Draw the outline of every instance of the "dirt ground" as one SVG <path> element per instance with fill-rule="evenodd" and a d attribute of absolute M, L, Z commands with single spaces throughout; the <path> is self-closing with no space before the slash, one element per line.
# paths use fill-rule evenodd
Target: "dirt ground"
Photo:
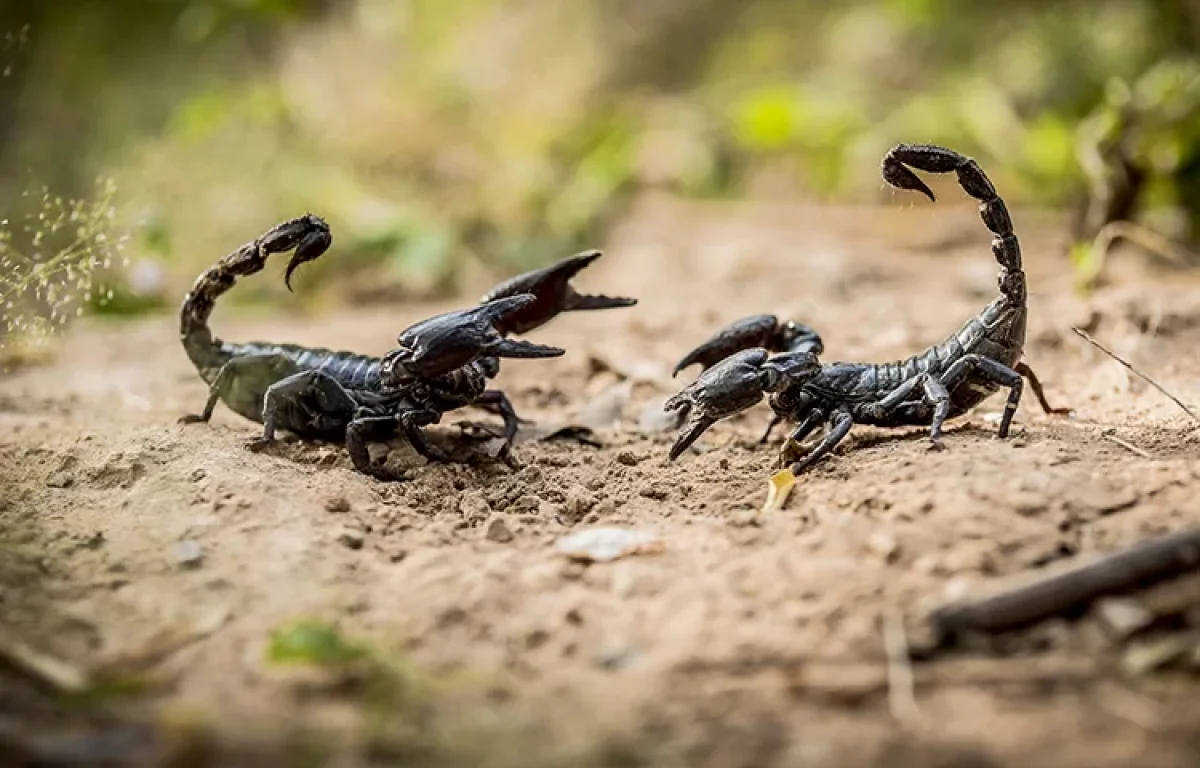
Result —
<path fill-rule="evenodd" d="M 211 426 L 179 426 L 175 419 L 202 406 L 206 392 L 177 342 L 175 317 L 77 328 L 52 363 L 0 379 L 0 606 L 5 634 L 81 668 L 135 658 L 164 685 L 120 701 L 131 711 L 212 722 L 236 734 L 354 734 L 367 707 L 343 692 L 300 682 L 263 661 L 271 632 L 300 618 L 319 617 L 389 653 L 427 680 L 448 763 L 522 765 L 923 765 L 1188 766 L 1200 764 L 1200 686 L 1160 686 L 1116 674 L 1111 649 L 1077 626 L 1049 626 L 1013 658 L 965 657 L 917 674 L 913 701 L 898 702 L 888 673 L 881 616 L 920 617 L 929 607 L 1075 555 L 1105 552 L 1197 521 L 1200 431 L 1176 406 L 1070 332 L 1080 324 L 1187 402 L 1200 403 L 1200 304 L 1195 280 L 1119 261 L 1115 282 L 1088 299 L 1073 293 L 1057 217 L 1018 212 L 1031 288 L 1028 360 L 1054 404 L 1074 407 L 1073 417 L 1047 417 L 1026 397 L 1011 440 L 994 437 L 998 396 L 948 430 L 946 452 L 930 452 L 920 430 L 856 429 L 837 454 L 800 479 L 785 509 L 755 520 L 778 447 L 754 445 L 770 414 L 765 406 L 716 427 L 676 463 L 665 460 L 673 434 L 640 427 L 643 408 L 677 390 L 668 373 L 676 360 L 722 324 L 749 313 L 773 312 L 811 324 L 823 333 L 827 359 L 885 361 L 937 342 L 994 296 L 995 272 L 986 234 L 970 203 L 914 204 L 906 197 L 882 208 L 702 204 L 647 199 L 604 245 L 607 254 L 577 281 L 582 290 L 639 296 L 633 309 L 563 315 L 532 338 L 569 349 L 560 360 L 506 362 L 500 381 L 522 415 L 541 424 L 593 425 L 602 448 L 567 440 L 522 443 L 515 451 L 522 468 L 424 465 L 396 445 L 391 460 L 411 464 L 411 482 L 385 485 L 355 473 L 339 447 L 288 442 L 269 455 L 242 449 L 258 428 L 219 408 Z M 244 318 L 218 307 L 213 326 L 223 339 L 288 341 L 382 353 L 402 327 L 448 305 L 406 305 L 297 318 L 287 312 Z M 663 551 L 589 566 L 567 562 L 553 546 L 564 533 L 599 525 L 628 527 L 660 536 Z M 447 435 L 457 420 L 495 418 L 467 411 L 442 422 Z M 477 295 L 499 275 L 479 275 Z"/>

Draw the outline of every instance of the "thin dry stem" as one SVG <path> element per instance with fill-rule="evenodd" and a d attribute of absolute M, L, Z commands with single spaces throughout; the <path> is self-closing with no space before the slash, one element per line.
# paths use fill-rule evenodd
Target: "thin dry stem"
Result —
<path fill-rule="evenodd" d="M 1147 451 L 1120 438 L 1109 432 L 1103 432 L 1102 436 L 1114 443 L 1137 455 L 1147 459 L 1154 459 L 1153 455 Z"/>
<path fill-rule="evenodd" d="M 61 693 L 74 693 L 82 690 L 88 685 L 88 677 L 85 672 L 61 660 L 44 654 L 33 648 L 14 640 L 0 642 L 0 660 L 41 684 Z"/>
<path fill-rule="evenodd" d="M 1200 422 L 1200 418 L 1185 404 L 1177 397 L 1171 393 L 1147 375 L 1142 372 L 1108 348 L 1093 338 L 1085 331 L 1078 327 L 1072 327 L 1073 331 L 1086 341 L 1113 359 L 1166 396 L 1182 409 L 1185 413 L 1195 421 Z"/>

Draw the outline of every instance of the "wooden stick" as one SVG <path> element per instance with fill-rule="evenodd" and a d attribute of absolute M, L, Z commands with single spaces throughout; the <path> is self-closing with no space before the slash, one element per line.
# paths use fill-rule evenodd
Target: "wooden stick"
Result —
<path fill-rule="evenodd" d="M 954 604 L 937 609 L 930 618 L 940 646 L 949 644 L 962 633 L 996 634 L 1029 626 L 1045 619 L 1082 609 L 1101 596 L 1127 591 L 1200 569 L 1200 527 L 1143 542 L 1077 567 L 1004 593 L 977 601 Z"/>

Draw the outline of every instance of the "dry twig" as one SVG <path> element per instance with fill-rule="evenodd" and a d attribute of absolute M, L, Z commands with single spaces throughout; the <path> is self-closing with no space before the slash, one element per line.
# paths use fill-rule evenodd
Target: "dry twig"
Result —
<path fill-rule="evenodd" d="M 1154 459 L 1153 455 L 1147 451 L 1118 437 L 1110 432 L 1106 431 L 1102 433 L 1103 437 L 1137 455 L 1147 459 Z"/>
<path fill-rule="evenodd" d="M 1006 592 L 976 601 L 945 606 L 935 611 L 931 618 L 940 644 L 948 644 L 964 633 L 997 634 L 1031 625 L 1051 617 L 1067 615 L 1086 606 L 1101 596 L 1127 591 L 1200 570 L 1200 528 L 1193 528 L 1144 542 Z"/>
<path fill-rule="evenodd" d="M 90 681 L 87 673 L 59 659 L 47 655 L 15 640 L 0 641 L 0 661 L 29 678 L 59 693 L 76 693 L 86 688 Z"/>
<path fill-rule="evenodd" d="M 1186 405 L 1178 398 L 1148 376 L 1137 369 L 1131 364 L 1093 338 L 1085 331 L 1078 327 L 1072 327 L 1073 331 L 1082 338 L 1122 365 L 1130 371 L 1151 385 L 1176 404 L 1195 421 L 1200 422 L 1200 418 Z"/>

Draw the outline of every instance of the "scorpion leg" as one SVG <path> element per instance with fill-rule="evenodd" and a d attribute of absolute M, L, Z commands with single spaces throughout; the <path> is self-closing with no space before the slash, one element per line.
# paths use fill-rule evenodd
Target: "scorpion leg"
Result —
<path fill-rule="evenodd" d="M 307 370 L 288 377 L 270 386 L 265 393 L 262 413 L 263 433 L 246 444 L 247 450 L 260 451 L 274 442 L 276 430 L 282 428 L 304 435 L 327 435 L 337 432 L 351 421 L 357 407 L 356 402 L 334 378 L 319 370 Z"/>
<path fill-rule="evenodd" d="M 792 464 L 790 468 L 793 475 L 798 474 L 814 464 L 826 455 L 847 436 L 853 425 L 853 419 L 850 413 L 844 410 L 839 410 L 832 413 L 830 420 L 831 428 L 822 441 L 811 451 L 805 456 Z"/>
<path fill-rule="evenodd" d="M 201 414 L 186 414 L 177 421 L 182 424 L 206 423 L 210 421 L 218 401 L 224 401 L 232 410 L 250 419 L 261 421 L 262 400 L 259 394 L 268 388 L 272 383 L 281 381 L 299 372 L 298 367 L 285 356 L 276 354 L 260 354 L 236 357 L 223 364 L 210 384 L 208 398 Z"/>
<path fill-rule="evenodd" d="M 408 410 L 400 413 L 398 418 L 400 426 L 409 442 L 417 453 L 430 462 L 450 462 L 451 458 L 439 448 L 428 443 L 422 431 L 422 427 L 436 423 L 440 418 L 440 414 L 431 410 Z"/>
<path fill-rule="evenodd" d="M 906 381 L 875 404 L 875 408 L 884 413 L 905 404 L 918 386 L 922 388 L 924 401 L 932 405 L 934 409 L 930 421 L 930 448 L 934 450 L 943 450 L 942 431 L 944 423 L 949 414 L 951 404 L 947 385 L 936 377 L 928 373 L 920 373 Z"/>
<path fill-rule="evenodd" d="M 493 407 L 504 421 L 504 443 L 499 456 L 507 462 L 511 462 L 511 449 L 521 421 L 507 396 L 499 390 L 486 390 L 476 400 L 474 404 L 482 406 L 488 406 L 490 411 Z"/>
<path fill-rule="evenodd" d="M 1022 362 L 1014 366 L 1014 370 L 1023 376 L 1027 379 L 1034 394 L 1044 412 L 1049 415 L 1064 415 L 1072 413 L 1072 409 L 1068 407 L 1061 407 L 1057 408 L 1050 406 L 1040 382 L 1033 370 L 1026 363 Z"/>
<path fill-rule="evenodd" d="M 394 415 L 356 417 L 348 426 L 346 432 L 346 448 L 357 471 L 383 481 L 398 481 L 406 479 L 402 474 L 394 473 L 382 466 L 371 463 L 368 442 L 373 441 L 381 441 L 391 436 L 396 430 L 397 420 Z"/>
<path fill-rule="evenodd" d="M 826 420 L 827 414 L 819 408 L 815 408 L 809 411 L 786 439 L 779 455 L 781 466 L 786 465 L 801 454 L 801 443 L 818 427 Z"/>
<path fill-rule="evenodd" d="M 771 434 L 777 425 L 784 421 L 784 417 L 779 415 L 778 413 L 773 413 L 772 417 L 768 425 L 761 438 L 759 439 L 758 444 L 763 445 L 767 443 Z"/>
<path fill-rule="evenodd" d="M 1024 382 L 1020 373 L 992 359 L 976 354 L 969 354 L 951 365 L 942 378 L 943 385 L 948 389 L 953 389 L 966 377 L 973 374 L 997 385 L 1009 388 L 1009 394 L 997 433 L 998 437 L 1003 438 L 1008 436 L 1011 423 L 1019 404 Z"/>
<path fill-rule="evenodd" d="M 236 359 L 222 366 L 209 388 L 209 393 L 204 408 L 200 414 L 186 414 L 178 419 L 178 424 L 185 424 L 208 423 L 211 419 L 217 403 L 228 388 L 232 376 L 231 372 L 233 364 L 240 359 Z"/>

